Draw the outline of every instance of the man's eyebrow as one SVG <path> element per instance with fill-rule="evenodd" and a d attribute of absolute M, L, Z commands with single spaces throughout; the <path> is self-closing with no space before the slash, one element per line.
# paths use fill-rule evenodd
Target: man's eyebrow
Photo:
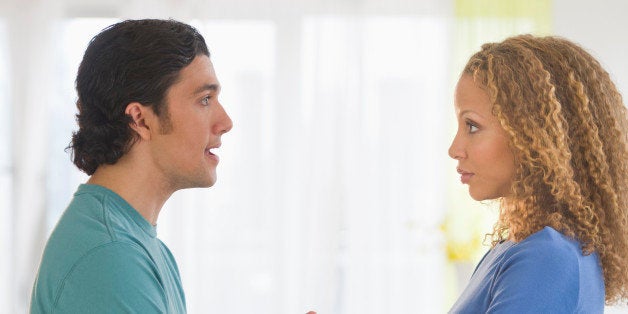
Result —
<path fill-rule="evenodd" d="M 210 91 L 214 91 L 215 92 L 220 91 L 220 87 L 221 88 L 219 84 L 206 84 L 201 86 L 194 91 L 194 95 L 195 94 L 201 93 L 208 90 Z"/>

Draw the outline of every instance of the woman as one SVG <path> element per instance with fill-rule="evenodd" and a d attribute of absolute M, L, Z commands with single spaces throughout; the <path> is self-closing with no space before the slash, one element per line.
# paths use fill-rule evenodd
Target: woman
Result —
<path fill-rule="evenodd" d="M 450 312 L 455 313 L 603 313 L 604 305 L 626 300 L 628 296 L 628 115 L 620 95 L 606 72 L 594 58 L 577 45 L 561 38 L 524 35 L 510 38 L 500 43 L 484 44 L 482 49 L 470 58 L 456 87 L 455 104 L 458 123 L 458 130 L 448 154 L 457 161 L 462 183 L 468 184 L 470 195 L 476 200 L 500 199 L 500 214 L 492 234 L 492 248 L 478 265 L 468 285 Z"/>

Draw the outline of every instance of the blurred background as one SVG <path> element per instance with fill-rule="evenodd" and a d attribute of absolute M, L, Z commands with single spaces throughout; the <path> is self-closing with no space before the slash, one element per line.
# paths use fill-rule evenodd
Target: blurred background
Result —
<path fill-rule="evenodd" d="M 214 188 L 179 191 L 168 201 L 158 221 L 158 234 L 177 257 L 190 313 L 302 313 L 315 309 L 319 314 L 380 313 L 444 313 L 453 304 L 479 257 L 489 248 L 481 243 L 495 219 L 495 203 L 479 204 L 470 200 L 455 171 L 455 163 L 446 154 L 455 129 L 452 95 L 456 80 L 468 57 L 485 42 L 498 41 L 515 34 L 559 35 L 580 43 L 602 62 L 624 95 L 628 92 L 628 42 L 623 34 L 628 27 L 628 2 L 621 0 L 448 0 L 147 0 L 0 0 L 0 313 L 27 313 L 32 285 L 45 241 L 78 185 L 88 178 L 74 167 L 65 149 L 76 126 L 74 78 L 87 42 L 107 25 L 129 18 L 173 18 L 195 25 L 205 37 L 222 87 L 222 102 L 235 123 L 232 131 L 223 137 L 218 182 Z M 628 313 L 628 308 L 609 307 L 606 313 Z"/>

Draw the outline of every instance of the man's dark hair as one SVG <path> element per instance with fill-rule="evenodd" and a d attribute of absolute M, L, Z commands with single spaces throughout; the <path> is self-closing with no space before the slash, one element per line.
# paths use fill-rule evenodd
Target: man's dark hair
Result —
<path fill-rule="evenodd" d="M 192 62 L 197 55 L 210 56 L 205 41 L 196 29 L 179 21 L 146 19 L 147 20 L 128 20 L 107 27 L 90 41 L 78 70 L 76 81 L 76 88 L 78 95 L 77 106 L 78 110 L 77 119 L 79 130 L 73 133 L 72 140 L 68 148 L 72 150 L 73 162 L 81 170 L 91 176 L 101 164 L 114 164 L 128 151 L 137 138 L 137 134 L 130 128 L 131 118 L 125 112 L 126 106 L 134 101 L 151 108 L 164 123 L 169 123 L 167 107 L 164 98 L 169 87 L 175 83 L 181 70 Z"/>

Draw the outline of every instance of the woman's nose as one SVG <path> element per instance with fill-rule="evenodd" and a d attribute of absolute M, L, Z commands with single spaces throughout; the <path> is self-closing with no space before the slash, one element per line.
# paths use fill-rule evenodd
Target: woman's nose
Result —
<path fill-rule="evenodd" d="M 452 158 L 457 160 L 461 159 L 465 157 L 465 154 L 463 146 L 460 139 L 459 138 L 458 134 L 456 134 L 448 150 L 448 155 Z"/>

